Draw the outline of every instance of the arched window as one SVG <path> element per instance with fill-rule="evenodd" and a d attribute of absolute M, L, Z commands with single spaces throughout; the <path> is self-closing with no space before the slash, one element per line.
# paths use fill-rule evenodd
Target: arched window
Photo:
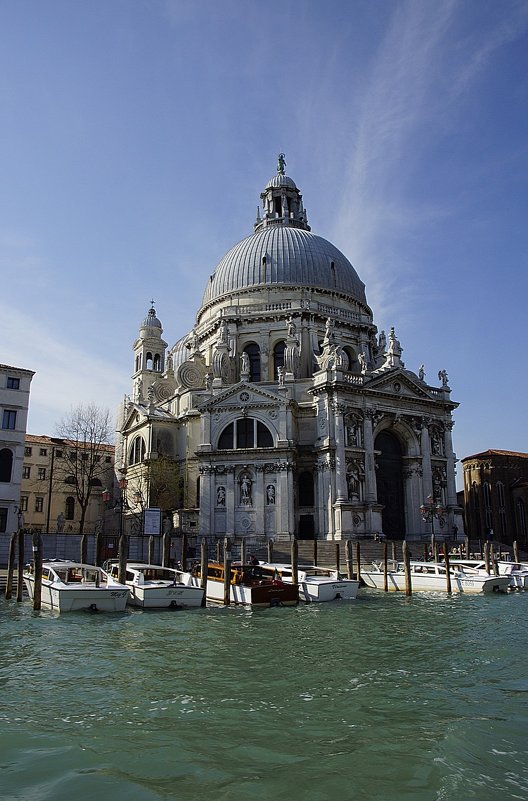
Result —
<path fill-rule="evenodd" d="M 276 343 L 274 347 L 273 353 L 274 361 L 274 377 L 276 381 L 278 377 L 278 367 L 284 368 L 284 362 L 285 342 L 281 341 Z"/>
<path fill-rule="evenodd" d="M 501 482 L 497 482 L 496 486 L 497 490 L 498 504 L 500 508 L 503 508 L 505 505 L 504 484 Z"/>
<path fill-rule="evenodd" d="M 473 504 L 475 509 L 478 509 L 480 507 L 479 488 L 476 482 L 472 482 L 472 488 Z"/>
<path fill-rule="evenodd" d="M 251 382 L 257 382 L 261 380 L 261 370 L 260 347 L 255 343 L 250 343 L 244 347 L 244 351 L 248 356 L 249 360 L 250 374 L 249 378 Z"/>
<path fill-rule="evenodd" d="M 156 371 L 160 371 L 161 367 L 161 357 L 158 353 L 154 355 L 153 365 L 153 369 Z"/>
<path fill-rule="evenodd" d="M 151 352 L 147 352 L 146 357 L 146 369 L 148 370 L 152 370 L 153 368 L 153 357 Z"/>
<path fill-rule="evenodd" d="M 484 482 L 483 487 L 484 504 L 486 508 L 487 509 L 491 508 L 491 491 L 489 482 Z"/>
<path fill-rule="evenodd" d="M 73 497 L 67 496 L 65 504 L 65 518 L 68 520 L 74 520 L 75 512 L 75 501 Z"/>
<path fill-rule="evenodd" d="M 130 453 L 129 460 L 129 464 L 136 464 L 143 461 L 145 457 L 145 443 L 142 436 L 138 436 L 134 439 Z"/>
<path fill-rule="evenodd" d="M 0 451 L 0 482 L 5 482 L 9 483 L 11 480 L 12 473 L 13 455 L 11 449 L 5 448 Z"/>
<path fill-rule="evenodd" d="M 300 473 L 298 480 L 298 490 L 299 506 L 304 507 L 310 507 L 314 506 L 314 487 L 313 476 L 310 471 L 304 471 Z"/>
<path fill-rule="evenodd" d="M 273 436 L 270 430 L 262 423 L 254 418 L 243 418 L 236 419 L 236 423 L 230 423 L 223 429 L 218 440 L 218 449 L 240 449 L 273 447 Z"/>
<path fill-rule="evenodd" d="M 343 351 L 346 357 L 345 362 L 343 366 L 345 370 L 350 371 L 359 372 L 359 365 L 356 354 L 353 348 L 349 347 L 344 347 Z"/>

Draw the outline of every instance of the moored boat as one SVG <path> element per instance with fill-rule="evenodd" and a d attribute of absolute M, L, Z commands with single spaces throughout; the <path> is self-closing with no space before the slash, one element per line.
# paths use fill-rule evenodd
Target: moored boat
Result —
<path fill-rule="evenodd" d="M 182 578 L 182 572 L 172 568 L 140 562 L 127 562 L 125 583 L 129 590 L 128 604 L 144 608 L 166 608 L 201 607 L 205 591 L 200 587 L 187 585 Z M 105 565 L 109 573 L 113 578 L 117 579 L 119 574 L 119 566 L 117 561 L 112 560 Z"/>
<path fill-rule="evenodd" d="M 62 560 L 44 560 L 42 568 L 41 599 L 42 606 L 60 612 L 87 610 L 94 611 L 117 612 L 125 609 L 129 593 L 128 587 L 118 582 L 100 567 L 84 563 Z M 26 565 L 23 576 L 26 588 L 31 599 L 33 599 L 35 583 L 34 564 Z"/>
<path fill-rule="evenodd" d="M 506 576 L 482 575 L 475 568 L 452 565 L 450 571 L 451 591 L 461 593 L 478 593 L 507 592 L 510 579 Z M 410 561 L 411 586 L 413 591 L 424 591 L 447 592 L 447 573 L 445 564 L 434 562 Z M 387 573 L 388 591 L 405 591 L 405 572 L 404 563 L 390 560 Z M 362 567 L 361 576 L 368 588 L 384 589 L 384 568 L 382 562 L 373 562 L 371 570 Z"/>
<path fill-rule="evenodd" d="M 528 589 L 528 570 L 519 563 L 503 560 L 497 560 L 495 563 L 497 567 L 498 574 L 502 576 L 508 576 L 510 581 L 510 589 L 515 590 L 515 589 L 522 590 Z M 454 566 L 460 566 L 464 569 L 470 568 L 479 572 L 479 574 L 488 576 L 495 573 L 493 565 L 489 566 L 492 568 L 491 573 L 486 569 L 486 564 L 485 560 L 477 559 L 460 559 L 456 558 L 450 560 L 450 564 Z"/>
<path fill-rule="evenodd" d="M 316 602 L 326 602 L 336 600 L 352 600 L 356 598 L 360 582 L 356 580 L 345 578 L 335 569 L 321 567 L 313 565 L 298 565 L 299 598 L 307 603 Z M 276 575 L 286 583 L 292 583 L 292 568 L 291 564 L 260 562 L 261 567 L 271 575 Z"/>
<path fill-rule="evenodd" d="M 244 565 L 234 562 L 231 567 L 230 584 L 230 603 L 267 607 L 274 606 L 290 606 L 297 605 L 299 600 L 299 588 L 297 584 L 287 583 L 271 575 L 259 565 Z M 209 561 L 208 568 L 206 590 L 206 600 L 217 603 L 224 603 L 224 563 Z M 196 564 L 187 576 L 188 582 L 193 586 L 201 586 L 201 564 Z"/>

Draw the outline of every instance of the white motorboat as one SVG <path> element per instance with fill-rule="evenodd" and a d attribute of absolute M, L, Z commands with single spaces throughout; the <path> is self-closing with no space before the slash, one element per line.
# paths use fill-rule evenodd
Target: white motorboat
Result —
<path fill-rule="evenodd" d="M 497 565 L 498 574 L 502 576 L 508 576 L 510 580 L 510 589 L 524 590 L 528 589 L 528 568 L 524 567 L 522 564 L 504 560 L 497 560 L 495 564 Z M 475 559 L 467 559 L 469 560 L 455 558 L 450 560 L 450 565 L 477 570 L 482 575 L 490 575 L 486 568 L 486 564 L 485 560 Z"/>
<path fill-rule="evenodd" d="M 274 576 L 270 576 L 259 564 L 243 565 L 239 563 L 232 563 L 231 568 L 229 588 L 230 592 L 230 603 L 267 607 L 274 606 L 288 606 L 297 605 L 299 601 L 299 590 L 298 585 L 287 583 Z M 211 602 L 224 603 L 224 563 L 209 561 L 207 569 L 206 600 Z M 185 580 L 193 586 L 201 586 L 201 566 L 198 562 L 189 573 L 185 574 Z"/>
<path fill-rule="evenodd" d="M 63 560 L 43 561 L 41 591 L 41 606 L 60 612 L 65 612 L 83 610 L 113 612 L 124 611 L 129 593 L 128 587 L 121 584 L 100 567 L 88 564 Z M 34 564 L 26 565 L 23 575 L 25 585 L 31 599 L 33 599 L 35 582 Z"/>
<path fill-rule="evenodd" d="M 468 593 L 475 593 L 508 592 L 510 578 L 506 576 L 481 575 L 476 568 L 454 565 L 450 567 L 451 592 Z M 447 592 L 447 574 L 445 564 L 433 562 L 411 561 L 410 566 L 411 585 L 413 591 L 419 591 Z M 389 559 L 387 575 L 388 591 L 405 591 L 405 571 L 403 562 L 395 562 Z M 365 568 L 361 568 L 361 577 L 369 588 L 384 589 L 384 567 L 382 562 L 373 562 L 370 570 Z"/>
<path fill-rule="evenodd" d="M 182 579 L 182 572 L 173 568 L 138 562 L 127 562 L 125 583 L 130 592 L 128 601 L 129 605 L 145 608 L 168 608 L 201 607 L 204 596 L 204 590 L 200 587 L 187 585 Z M 119 574 L 119 566 L 117 561 L 112 560 L 104 564 L 112 578 L 117 579 Z"/>
<path fill-rule="evenodd" d="M 337 599 L 352 600 L 356 598 L 360 583 L 358 580 L 345 578 L 335 569 L 321 567 L 313 565 L 298 565 L 299 598 L 307 603 L 332 601 Z M 271 575 L 276 575 L 286 583 L 292 583 L 292 568 L 291 564 L 260 562 L 261 567 Z"/>

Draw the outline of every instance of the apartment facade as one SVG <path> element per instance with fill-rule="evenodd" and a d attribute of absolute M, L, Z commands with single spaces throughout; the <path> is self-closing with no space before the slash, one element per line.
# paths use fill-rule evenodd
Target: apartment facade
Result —
<path fill-rule="evenodd" d="M 75 443 L 59 438 L 27 434 L 25 439 L 20 498 L 20 507 L 24 516 L 25 528 L 33 531 L 50 532 L 79 533 L 81 510 L 76 491 L 77 478 L 70 472 L 71 456 Z M 83 530 L 88 533 L 93 532 L 100 526 L 104 516 L 103 492 L 108 489 L 113 495 L 114 477 L 114 445 L 98 445 L 99 452 L 95 457 L 99 466 L 96 471 L 96 477 L 92 478 L 91 492 Z"/>
<path fill-rule="evenodd" d="M 24 444 L 26 433 L 31 381 L 34 375 L 33 371 L 2 364 L 0 364 L 0 529 L 0 533 L 11 533 L 17 530 L 19 521 L 19 506 L 23 468 Z"/>

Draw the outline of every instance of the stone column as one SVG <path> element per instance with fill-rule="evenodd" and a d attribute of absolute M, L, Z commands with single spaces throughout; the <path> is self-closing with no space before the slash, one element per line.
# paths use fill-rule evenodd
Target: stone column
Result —
<path fill-rule="evenodd" d="M 334 416 L 335 454 L 335 499 L 337 502 L 342 501 L 347 501 L 348 497 L 346 478 L 345 444 L 343 414 L 344 414 L 344 407 L 336 403 L 333 408 Z"/>
<path fill-rule="evenodd" d="M 264 476 L 263 465 L 259 465 L 255 466 L 256 476 L 255 485 L 253 495 L 253 503 L 255 510 L 255 532 L 257 536 L 262 536 L 265 532 L 265 497 Z"/>
<path fill-rule="evenodd" d="M 373 409 L 366 409 L 363 428 L 363 438 L 365 453 L 365 502 L 368 504 L 376 503 L 377 499 L 377 491 L 375 469 L 374 447 L 373 426 L 373 417 L 375 413 Z"/>
<path fill-rule="evenodd" d="M 448 507 L 457 506 L 455 471 L 455 455 L 452 444 L 452 436 L 451 432 L 455 421 L 449 420 L 445 423 L 444 444 L 445 454 L 447 461 L 446 465 L 447 477 L 447 503 Z"/>
<path fill-rule="evenodd" d="M 227 473 L 225 474 L 226 492 L 226 533 L 231 535 L 235 533 L 235 506 L 238 502 L 237 495 L 236 497 L 237 488 L 235 480 L 235 470 L 233 467 L 229 467 Z"/>
<path fill-rule="evenodd" d="M 428 421 L 424 419 L 422 422 L 420 446 L 422 458 L 422 469 L 423 473 L 422 478 L 422 485 L 423 497 L 422 502 L 430 495 L 433 493 L 431 459 L 430 438 Z"/>

